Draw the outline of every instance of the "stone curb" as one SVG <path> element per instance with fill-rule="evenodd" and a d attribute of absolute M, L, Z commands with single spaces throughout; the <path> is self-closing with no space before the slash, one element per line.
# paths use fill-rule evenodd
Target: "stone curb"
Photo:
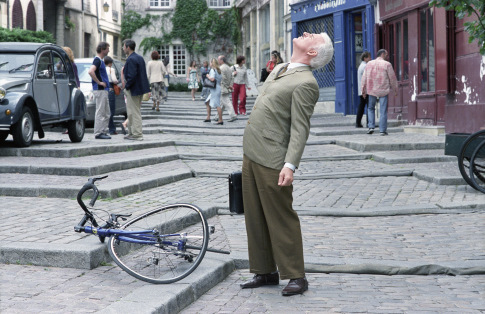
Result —
<path fill-rule="evenodd" d="M 445 142 L 417 143 L 388 143 L 384 144 L 374 143 L 364 143 L 352 142 L 344 140 L 336 140 L 336 144 L 341 146 L 355 150 L 360 152 L 375 151 L 388 151 L 411 150 L 419 150 L 440 149 L 445 149 Z"/>
<path fill-rule="evenodd" d="M 144 141 L 146 142 L 128 143 L 124 143 L 102 146 L 92 146 L 74 147 L 70 146 L 65 148 L 49 148 L 41 147 L 39 148 L 33 147 L 18 149 L 20 148 L 11 148 L 7 147 L 0 150 L 0 156 L 36 157 L 48 157 L 67 158 L 80 157 L 94 155 L 98 155 L 110 153 L 124 152 L 130 150 L 140 150 L 144 149 L 171 146 L 175 145 L 173 141 Z"/>
<path fill-rule="evenodd" d="M 319 207 L 319 210 L 313 208 L 298 206 L 294 206 L 294 210 L 298 213 L 299 216 L 317 216 L 340 217 L 368 217 L 391 216 L 411 215 L 446 214 L 459 214 L 482 211 L 485 211 L 485 203 L 461 203 L 437 203 L 433 205 L 414 205 L 404 206 L 382 207 L 375 207 L 371 209 L 352 209 L 348 208 L 343 210 L 337 210 L 334 208 L 325 208 Z M 220 205 L 216 207 L 219 215 L 239 215 L 229 211 L 228 205 Z"/>
<path fill-rule="evenodd" d="M 326 136 L 345 135 L 362 134 L 366 134 L 366 133 L 365 129 L 360 128 L 353 128 L 355 129 L 339 130 L 327 130 L 321 131 L 313 129 L 310 130 L 310 134 L 316 136 Z M 403 132 L 402 128 L 388 128 L 387 132 L 390 133 L 401 133 Z M 342 125 L 345 126 L 349 126 L 347 125 Z"/>
<path fill-rule="evenodd" d="M 133 178 L 119 182 L 114 182 L 110 184 L 110 188 L 99 188 L 99 194 L 101 198 L 116 198 L 151 188 L 157 187 L 185 179 L 190 178 L 194 176 L 193 172 L 189 170 L 176 170 L 169 172 L 172 174 L 155 174 L 151 176 L 145 176 L 141 178 Z M 0 195 L 7 196 L 36 197 L 43 196 L 59 198 L 75 198 L 80 188 L 68 188 L 64 186 L 38 186 L 40 185 L 29 186 L 25 184 L 19 184 L 15 186 L 10 185 L 6 186 L 0 186 Z"/>
<path fill-rule="evenodd" d="M 111 162 L 108 160 L 100 160 L 100 164 L 93 166 L 84 166 L 80 165 L 73 166 L 51 165 L 45 165 L 39 164 L 28 166 L 19 166 L 14 164 L 10 165 L 6 164 L 0 165 L 0 173 L 11 173 L 34 174 L 56 175 L 77 176 L 93 176 L 111 172 L 132 169 L 137 167 L 150 165 L 167 162 L 180 159 L 178 154 L 159 154 L 148 157 L 136 158 L 134 157 L 117 162 Z"/>
<path fill-rule="evenodd" d="M 146 285 L 135 290 L 121 300 L 113 303 L 102 311 L 112 313 L 162 313 L 166 314 L 177 313 L 192 303 L 209 290 L 225 279 L 235 268 L 234 263 L 230 260 L 217 260 L 205 257 L 201 264 L 192 274 L 178 282 L 166 285 Z"/>

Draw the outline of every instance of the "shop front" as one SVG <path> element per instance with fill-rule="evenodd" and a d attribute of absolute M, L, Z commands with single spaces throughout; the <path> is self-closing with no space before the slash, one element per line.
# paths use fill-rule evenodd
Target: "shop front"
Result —
<path fill-rule="evenodd" d="M 452 92 L 453 84 L 453 68 L 454 62 L 452 44 L 453 37 L 449 29 L 450 23 L 450 13 L 441 8 L 429 7 L 429 0 L 384 0 L 379 2 L 379 8 L 382 24 L 379 31 L 382 42 L 378 42 L 376 48 L 386 48 L 389 52 L 389 60 L 393 65 L 398 81 L 399 91 L 397 97 L 389 97 L 388 115 L 390 119 L 400 119 L 407 121 L 409 125 L 426 126 L 439 126 L 445 124 L 445 110 L 448 94 Z"/>
<path fill-rule="evenodd" d="M 320 1 L 303 1 L 291 6 L 292 38 L 300 36 L 305 32 L 314 33 L 327 32 L 333 42 L 335 51 L 333 60 L 323 68 L 314 72 L 320 88 L 320 101 L 335 101 L 335 112 L 346 114 L 356 114 L 359 102 L 357 91 L 357 70 L 360 63 L 360 56 L 365 51 L 369 51 L 374 58 L 374 8 L 368 0 L 340 0 Z"/>

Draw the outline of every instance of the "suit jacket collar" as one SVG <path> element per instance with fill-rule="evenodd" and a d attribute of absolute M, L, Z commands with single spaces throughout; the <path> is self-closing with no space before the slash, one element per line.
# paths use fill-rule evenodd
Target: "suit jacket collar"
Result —
<path fill-rule="evenodd" d="M 301 66 L 293 68 L 287 70 L 283 73 L 276 77 L 275 76 L 275 80 L 298 72 L 311 71 L 310 66 Z M 288 66 L 290 64 L 288 63 L 287 63 L 283 65 L 281 69 L 282 69 Z"/>

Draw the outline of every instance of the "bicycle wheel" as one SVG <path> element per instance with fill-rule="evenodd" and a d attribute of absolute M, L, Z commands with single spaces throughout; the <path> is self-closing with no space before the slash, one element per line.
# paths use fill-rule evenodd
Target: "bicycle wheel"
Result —
<path fill-rule="evenodd" d="M 469 175 L 473 185 L 472 186 L 476 189 L 485 194 L 485 141 L 482 141 L 476 148 L 472 155 L 470 160 L 470 164 Z"/>
<path fill-rule="evenodd" d="M 157 284 L 166 284 L 175 282 L 184 278 L 194 271 L 202 260 L 206 252 L 209 239 L 209 234 L 207 222 L 203 214 L 199 208 L 190 204 L 172 204 L 150 211 L 131 220 L 124 224 L 120 229 L 128 231 L 156 230 L 158 234 L 148 234 L 137 238 L 152 239 L 152 244 L 144 243 L 134 243 L 122 235 L 112 236 L 108 243 L 109 253 L 117 265 L 134 277 L 147 282 Z"/>
<path fill-rule="evenodd" d="M 465 141 L 462 145 L 458 159 L 458 167 L 461 174 L 465 181 L 471 186 L 476 189 L 474 185 L 469 176 L 470 161 L 472 154 L 477 146 L 481 141 L 485 140 L 485 130 L 484 130 L 471 134 Z"/>

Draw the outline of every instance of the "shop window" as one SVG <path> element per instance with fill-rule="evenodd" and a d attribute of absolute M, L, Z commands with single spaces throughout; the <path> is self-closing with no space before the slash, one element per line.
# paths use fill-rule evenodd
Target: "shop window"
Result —
<path fill-rule="evenodd" d="M 420 60 L 420 84 L 422 92 L 428 92 L 435 91 L 435 52 L 434 31 L 433 8 L 427 8 L 420 11 L 420 24 L 419 28 L 420 34 L 420 54 L 419 52 Z"/>
<path fill-rule="evenodd" d="M 388 27 L 389 37 L 389 62 L 392 64 L 395 71 L 397 80 L 400 81 L 409 80 L 409 64 L 408 41 L 408 19 L 401 19 L 394 22 L 390 23 Z"/>
<path fill-rule="evenodd" d="M 303 32 L 314 33 L 318 34 L 325 31 L 334 43 L 334 31 L 333 16 L 329 15 L 323 17 L 311 20 L 304 21 L 297 24 L 297 36 L 301 36 Z M 333 57 L 331 61 L 326 65 L 323 68 L 313 71 L 313 73 L 318 83 L 320 88 L 331 88 L 335 87 L 335 57 Z"/>

